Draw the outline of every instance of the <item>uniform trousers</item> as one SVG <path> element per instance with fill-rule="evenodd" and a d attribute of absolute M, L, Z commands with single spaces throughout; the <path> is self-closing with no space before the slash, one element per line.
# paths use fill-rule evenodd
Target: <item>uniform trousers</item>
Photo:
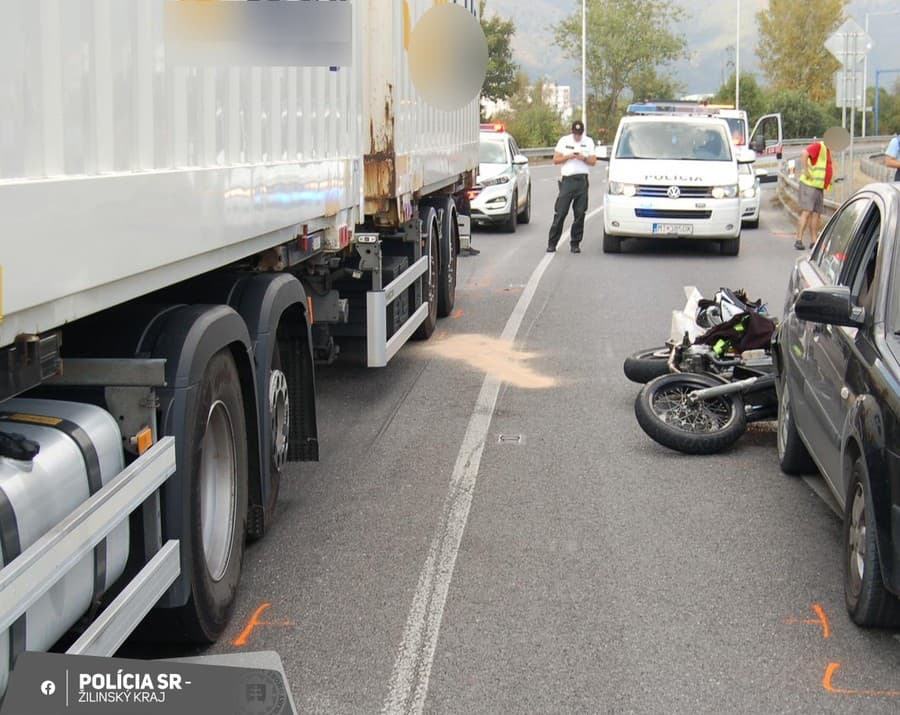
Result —
<path fill-rule="evenodd" d="M 559 192 L 556 200 L 554 217 L 550 229 L 548 239 L 548 246 L 555 248 L 560 240 L 565 219 L 571 206 L 573 210 L 574 218 L 570 233 L 570 242 L 572 246 L 577 246 L 581 241 L 583 237 L 585 215 L 588 204 L 588 190 L 589 186 L 588 175 L 583 173 L 561 177 L 559 184 Z"/>

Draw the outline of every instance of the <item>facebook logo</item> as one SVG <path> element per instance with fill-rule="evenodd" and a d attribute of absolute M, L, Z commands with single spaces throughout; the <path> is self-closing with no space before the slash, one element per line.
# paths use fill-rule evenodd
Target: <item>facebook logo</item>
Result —
<path fill-rule="evenodd" d="M 54 682 L 49 680 L 41 682 L 40 690 L 45 696 L 49 696 L 54 694 L 56 687 Z"/>

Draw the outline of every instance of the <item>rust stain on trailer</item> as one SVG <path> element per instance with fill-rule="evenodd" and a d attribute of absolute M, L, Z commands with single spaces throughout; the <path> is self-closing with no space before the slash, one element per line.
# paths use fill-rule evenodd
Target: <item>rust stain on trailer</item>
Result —
<path fill-rule="evenodd" d="M 396 171 L 394 137 L 394 121 L 392 99 L 392 85 L 388 84 L 382 118 L 374 116 L 370 119 L 370 133 L 369 150 L 364 157 L 364 188 L 366 201 L 385 199 L 392 196 L 395 184 Z"/>
<path fill-rule="evenodd" d="M 556 378 L 542 374 L 528 363 L 540 355 L 536 353 L 517 350 L 511 341 L 475 334 L 457 334 L 438 341 L 433 341 L 425 348 L 435 356 L 459 361 L 516 387 L 528 389 L 545 389 L 557 386 L 559 382 Z"/>

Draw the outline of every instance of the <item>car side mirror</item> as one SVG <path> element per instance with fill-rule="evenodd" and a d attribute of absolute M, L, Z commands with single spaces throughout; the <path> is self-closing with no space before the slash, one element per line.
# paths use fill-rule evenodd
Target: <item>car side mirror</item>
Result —
<path fill-rule="evenodd" d="M 525 155 L 521 154 L 516 154 L 513 158 L 512 164 L 520 166 L 529 164 L 529 160 Z"/>
<path fill-rule="evenodd" d="M 800 292 L 794 306 L 794 312 L 799 319 L 811 322 L 859 328 L 864 323 L 865 315 L 865 309 L 857 306 L 853 303 L 849 287 L 828 285 L 808 288 Z"/>
<path fill-rule="evenodd" d="M 609 146 L 607 145 L 600 145 L 595 148 L 595 155 L 598 160 L 605 161 L 609 161 L 610 157 Z"/>

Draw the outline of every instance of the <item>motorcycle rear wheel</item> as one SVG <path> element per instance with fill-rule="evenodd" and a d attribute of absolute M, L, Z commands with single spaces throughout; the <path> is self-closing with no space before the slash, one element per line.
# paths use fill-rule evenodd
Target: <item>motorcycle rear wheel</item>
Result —
<path fill-rule="evenodd" d="M 623 365 L 623 369 L 626 377 L 633 382 L 644 384 L 657 377 L 669 373 L 668 361 L 672 350 L 667 346 L 663 345 L 638 351 L 626 358 Z"/>
<path fill-rule="evenodd" d="M 693 391 L 723 384 L 722 380 L 706 374 L 682 373 L 663 375 L 652 380 L 641 389 L 635 401 L 635 414 L 639 424 L 648 436 L 668 448 L 689 454 L 711 454 L 719 452 L 734 443 L 746 430 L 746 418 L 742 397 L 737 393 L 702 400 L 690 401 L 689 396 Z"/>

